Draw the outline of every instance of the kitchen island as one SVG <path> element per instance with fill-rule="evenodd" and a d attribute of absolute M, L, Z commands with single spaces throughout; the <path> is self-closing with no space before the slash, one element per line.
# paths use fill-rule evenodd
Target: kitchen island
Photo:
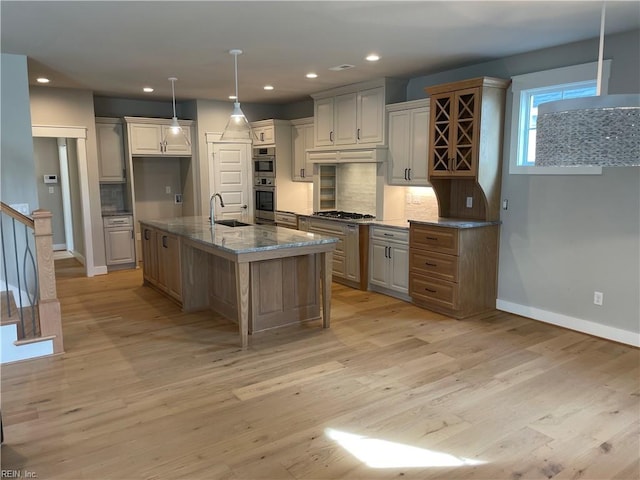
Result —
<path fill-rule="evenodd" d="M 202 217 L 181 217 L 169 219 L 141 221 L 144 283 L 162 292 L 181 304 L 183 311 L 188 312 L 210 309 L 238 323 L 242 347 L 246 349 L 249 333 L 320 318 L 322 312 L 323 328 L 330 327 L 332 255 L 338 239 L 327 236 L 272 226 L 252 225 L 231 227 L 219 224 L 210 225 L 207 219 Z"/>

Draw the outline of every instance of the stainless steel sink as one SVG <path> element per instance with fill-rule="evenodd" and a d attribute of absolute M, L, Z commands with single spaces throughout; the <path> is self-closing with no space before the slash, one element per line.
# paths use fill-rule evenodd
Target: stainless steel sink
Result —
<path fill-rule="evenodd" d="M 229 219 L 225 220 L 219 220 L 215 221 L 215 224 L 218 224 L 230 227 L 236 227 L 251 226 L 251 224 L 241 222 L 237 220 L 233 219 Z"/>

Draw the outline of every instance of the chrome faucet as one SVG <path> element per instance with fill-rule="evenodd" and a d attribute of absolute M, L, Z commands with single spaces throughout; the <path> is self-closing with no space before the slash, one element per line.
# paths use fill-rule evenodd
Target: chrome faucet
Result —
<path fill-rule="evenodd" d="M 214 193 L 210 198 L 210 223 L 212 226 L 215 222 L 214 208 L 215 204 L 215 198 L 218 197 L 220 201 L 220 205 L 223 209 L 225 207 L 224 202 L 220 193 Z"/>

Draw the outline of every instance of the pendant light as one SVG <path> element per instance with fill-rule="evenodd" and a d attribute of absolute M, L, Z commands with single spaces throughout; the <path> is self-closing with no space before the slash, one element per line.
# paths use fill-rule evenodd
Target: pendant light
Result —
<path fill-rule="evenodd" d="M 180 125 L 177 118 L 176 111 L 175 88 L 175 81 L 177 81 L 177 77 L 169 77 L 168 79 L 171 83 L 172 93 L 172 97 L 173 115 L 170 130 L 173 135 L 177 135 L 182 134 L 182 137 L 187 145 L 191 145 L 190 140 Z M 167 142 L 165 137 L 165 139 L 163 139 L 163 143 Z"/>
<path fill-rule="evenodd" d="M 227 141 L 251 140 L 251 128 L 245 116 L 240 107 L 238 92 L 238 79 L 237 56 L 243 53 L 241 49 L 233 49 L 228 52 L 234 56 L 235 72 L 235 99 L 232 113 L 225 129 L 220 140 Z"/>
<path fill-rule="evenodd" d="M 640 94 L 610 95 L 601 96 L 601 86 L 604 38 L 605 14 L 605 3 L 603 3 L 601 17 L 596 96 L 550 102 L 539 105 L 536 129 L 536 166 L 556 166 L 561 167 L 584 166 L 640 166 Z"/>

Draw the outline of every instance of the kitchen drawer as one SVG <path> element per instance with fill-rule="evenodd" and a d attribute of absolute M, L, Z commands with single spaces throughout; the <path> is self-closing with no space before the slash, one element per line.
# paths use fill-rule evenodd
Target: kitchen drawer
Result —
<path fill-rule="evenodd" d="M 337 236 L 340 235 L 344 235 L 344 225 L 338 221 L 328 221 L 314 218 L 310 218 L 310 228 L 324 234 Z"/>
<path fill-rule="evenodd" d="M 403 243 L 408 243 L 409 239 L 409 231 L 405 229 L 397 229 L 388 227 L 372 226 L 370 232 L 370 237 L 373 239 L 379 239 L 391 241 L 395 241 Z"/>
<path fill-rule="evenodd" d="M 103 217 L 104 228 L 114 227 L 127 226 L 132 226 L 133 224 L 132 215 L 123 215 L 121 216 L 115 216 Z"/>
<path fill-rule="evenodd" d="M 457 300 L 458 285 L 452 283 L 420 276 L 412 273 L 410 284 L 410 296 L 416 300 L 420 300 L 427 303 L 431 303 L 449 308 L 456 308 Z"/>
<path fill-rule="evenodd" d="M 277 224 L 295 229 L 297 228 L 297 215 L 291 213 L 285 212 L 275 211 L 275 220 L 276 224 Z"/>
<path fill-rule="evenodd" d="M 439 252 L 454 255 L 458 255 L 458 235 L 459 233 L 457 229 L 442 227 L 438 227 L 427 225 L 411 224 L 410 236 L 411 247 L 426 250 Z"/>
<path fill-rule="evenodd" d="M 411 249 L 410 264 L 411 272 L 419 274 L 442 279 L 451 282 L 457 283 L 458 279 L 458 257 L 450 255 Z"/>

